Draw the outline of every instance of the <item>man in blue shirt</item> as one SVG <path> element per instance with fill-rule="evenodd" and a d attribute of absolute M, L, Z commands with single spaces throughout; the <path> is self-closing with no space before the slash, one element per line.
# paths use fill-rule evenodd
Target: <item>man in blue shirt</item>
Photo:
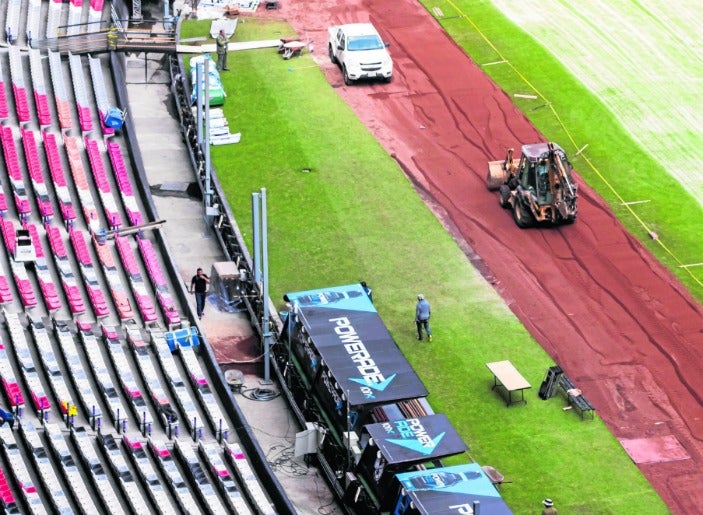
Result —
<path fill-rule="evenodd" d="M 422 332 L 423 326 L 429 341 L 432 341 L 432 335 L 429 324 L 430 314 L 431 316 L 431 310 L 429 302 L 425 299 L 423 294 L 419 294 L 416 309 L 415 323 L 416 323 L 418 335 L 418 340 L 423 340 Z"/>

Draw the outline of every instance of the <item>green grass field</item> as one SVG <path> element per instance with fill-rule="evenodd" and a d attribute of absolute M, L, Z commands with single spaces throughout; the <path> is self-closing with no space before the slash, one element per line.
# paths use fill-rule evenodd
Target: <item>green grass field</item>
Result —
<path fill-rule="evenodd" d="M 396 341 L 428 387 L 434 410 L 446 413 L 469 446 L 474 460 L 497 467 L 512 483 L 504 485 L 502 495 L 516 514 L 536 513 L 544 496 L 553 497 L 562 513 L 668 513 L 666 507 L 598 417 L 594 422 L 582 422 L 574 412 L 562 412 L 563 399 L 539 400 L 535 392 L 552 361 L 517 320 L 491 286 L 487 284 L 417 194 L 408 179 L 336 93 L 308 55 L 286 62 L 272 48 L 229 54 L 230 72 L 221 75 L 229 96 L 224 107 L 232 132 L 242 132 L 241 143 L 211 149 L 217 172 L 245 237 L 250 241 L 251 193 L 267 187 L 271 296 L 281 306 L 283 293 L 366 280 L 373 288 L 376 307 Z M 492 377 L 484 363 L 509 358 L 533 386 L 526 405 L 508 409 L 491 389 Z M 430 345 L 416 342 L 413 321 L 415 296 L 422 291 L 432 304 L 435 341 Z M 237 29 L 235 40 L 268 39 L 292 32 L 286 25 L 249 19 Z M 185 22 L 182 37 L 202 36 L 210 22 Z M 465 455 L 448 463 L 469 459 Z"/>

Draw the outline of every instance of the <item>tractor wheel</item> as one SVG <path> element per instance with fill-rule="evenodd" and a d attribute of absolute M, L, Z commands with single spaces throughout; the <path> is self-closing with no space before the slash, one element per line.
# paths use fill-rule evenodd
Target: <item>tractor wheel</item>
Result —
<path fill-rule="evenodd" d="M 532 214 L 529 209 L 522 205 L 521 201 L 517 197 L 514 202 L 514 206 L 513 215 L 515 222 L 519 228 L 527 228 L 533 226 L 535 222 L 534 218 Z"/>
<path fill-rule="evenodd" d="M 353 81 L 350 78 L 347 71 L 346 66 L 343 66 L 343 76 L 345 85 L 349 86 L 352 85 Z"/>
<path fill-rule="evenodd" d="M 509 200 L 511 193 L 510 187 L 504 184 L 499 187 L 499 203 L 502 208 L 508 208 L 510 205 Z"/>
<path fill-rule="evenodd" d="M 330 45 L 332 44 L 328 45 L 328 51 L 329 57 L 331 61 L 333 64 L 337 64 L 338 62 L 336 57 L 335 57 L 332 45 Z"/>

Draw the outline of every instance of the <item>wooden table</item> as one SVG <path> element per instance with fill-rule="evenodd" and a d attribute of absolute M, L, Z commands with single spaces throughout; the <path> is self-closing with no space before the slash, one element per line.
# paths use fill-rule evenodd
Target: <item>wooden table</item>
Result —
<path fill-rule="evenodd" d="M 486 366 L 494 374 L 494 384 L 492 390 L 499 386 L 503 388 L 507 393 L 506 405 L 509 406 L 515 402 L 527 402 L 524 397 L 524 390 L 531 388 L 529 383 L 518 371 L 510 361 L 505 360 L 503 361 L 487 363 Z M 513 401 L 512 392 L 518 392 L 522 393 L 520 399 Z"/>

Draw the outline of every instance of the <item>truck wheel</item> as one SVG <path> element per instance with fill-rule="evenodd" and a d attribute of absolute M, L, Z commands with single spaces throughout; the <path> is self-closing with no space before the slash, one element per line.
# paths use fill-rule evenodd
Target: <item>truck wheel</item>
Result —
<path fill-rule="evenodd" d="M 353 82 L 350 78 L 347 71 L 346 66 L 343 66 L 343 76 L 345 85 L 350 86 Z"/>
<path fill-rule="evenodd" d="M 385 78 L 382 80 L 386 83 L 391 83 L 393 79 L 393 75 L 390 76 Z"/>
<path fill-rule="evenodd" d="M 514 204 L 513 215 L 516 225 L 521 228 L 526 228 L 531 227 L 534 223 L 534 218 L 532 214 L 528 208 L 524 207 L 518 198 L 516 198 Z"/>
<path fill-rule="evenodd" d="M 329 57 L 332 63 L 334 64 L 338 64 L 338 61 L 335 55 L 331 44 L 329 45 L 328 46 L 328 51 Z"/>
<path fill-rule="evenodd" d="M 499 189 L 499 203 L 502 208 L 508 208 L 510 205 L 509 200 L 511 192 L 510 188 L 506 184 L 502 184 Z"/>

